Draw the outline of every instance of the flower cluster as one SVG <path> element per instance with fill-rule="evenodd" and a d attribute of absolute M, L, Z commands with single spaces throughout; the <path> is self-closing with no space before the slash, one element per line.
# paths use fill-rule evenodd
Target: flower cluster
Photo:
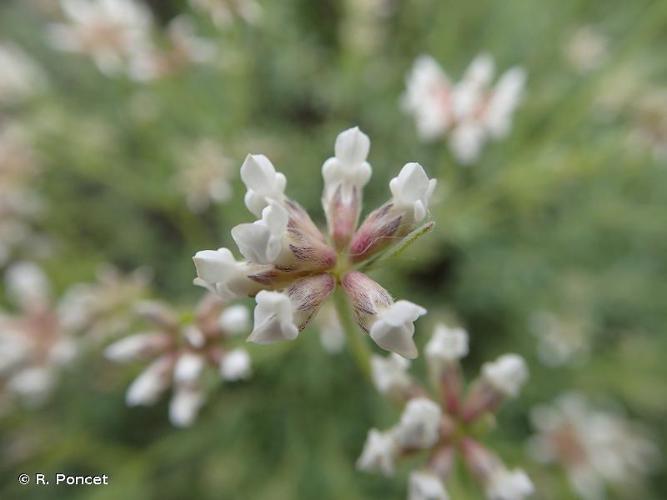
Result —
<path fill-rule="evenodd" d="M 18 314 L 0 313 L 0 384 L 11 394 L 28 404 L 38 404 L 44 401 L 55 385 L 59 369 L 72 361 L 77 353 L 78 345 L 72 332 L 63 328 L 59 310 L 51 298 L 49 281 L 41 269 L 34 264 L 26 262 L 18 262 L 8 269 L 6 276 L 6 283 L 8 294 L 18 308 Z"/>
<path fill-rule="evenodd" d="M 605 499 L 605 483 L 636 495 L 639 480 L 656 465 L 659 453 L 655 445 L 638 426 L 616 413 L 594 409 L 582 394 L 568 393 L 561 396 L 550 406 L 541 406 L 534 409 L 530 417 L 538 433 L 531 440 L 529 449 L 536 460 L 546 463 L 556 463 L 564 467 L 570 483 L 577 494 L 587 500 Z"/>
<path fill-rule="evenodd" d="M 498 139 L 506 136 L 511 127 L 512 115 L 520 100 L 525 80 L 525 72 L 520 68 L 512 68 L 503 74 L 493 88 L 490 87 L 494 72 L 494 61 L 488 54 L 482 54 L 474 59 L 458 83 L 452 83 L 437 62 L 431 56 L 422 56 L 417 59 L 407 78 L 407 88 L 403 100 L 404 109 L 414 116 L 419 137 L 427 141 L 440 139 L 448 134 L 450 148 L 459 162 L 466 164 L 474 163 L 479 156 L 484 143 L 491 139 Z"/>
<path fill-rule="evenodd" d="M 532 483 L 522 469 L 509 470 L 498 456 L 481 444 L 475 436 L 489 415 L 493 415 L 505 399 L 516 397 L 528 376 L 526 365 L 522 358 L 514 354 L 505 354 L 495 361 L 484 364 L 480 376 L 465 393 L 459 360 L 468 353 L 468 335 L 463 329 L 438 325 L 426 347 L 426 355 L 430 371 L 439 393 L 435 399 L 408 373 L 409 361 L 395 355 L 385 358 L 374 356 L 372 363 L 374 383 L 380 392 L 406 403 L 398 424 L 386 431 L 371 429 L 357 465 L 358 469 L 393 475 L 397 458 L 420 453 L 428 449 L 428 460 L 424 468 L 411 474 L 409 482 L 409 499 L 414 500 L 443 500 L 448 498 L 445 486 L 457 453 L 461 457 L 467 468 L 484 489 L 487 498 L 494 500 L 517 500 L 529 496 L 533 490 Z"/>
<path fill-rule="evenodd" d="M 183 324 L 177 315 L 165 305 L 155 302 L 145 302 L 138 305 L 139 312 L 152 326 L 151 330 L 125 337 L 109 345 L 105 351 L 106 357 L 115 362 L 126 362 L 144 360 L 152 360 L 127 389 L 126 402 L 130 406 L 155 404 L 164 392 L 173 386 L 173 393 L 169 408 L 170 420 L 174 426 L 185 427 L 193 423 L 206 397 L 206 381 L 207 371 L 214 371 L 225 381 L 235 381 L 249 377 L 251 372 L 250 358 L 247 352 L 242 348 L 228 349 L 224 347 L 224 341 L 247 330 L 248 312 L 243 306 L 226 307 L 223 301 L 208 293 L 199 304 L 193 321 Z"/>
<path fill-rule="evenodd" d="M 92 58 L 99 70 L 108 75 L 126 74 L 135 79 L 144 81 L 162 77 L 181 70 L 191 63 L 209 62 L 217 53 L 212 44 L 196 36 L 189 20 L 183 17 L 175 18 L 167 28 L 167 49 L 162 49 L 157 46 L 152 38 L 154 23 L 149 9 L 142 3 L 135 0 L 59 0 L 67 22 L 51 24 L 49 32 L 50 42 L 59 50 L 86 55 Z"/>
<path fill-rule="evenodd" d="M 42 71 L 23 50 L 14 44 L 8 42 L 4 42 L 0 44 L 0 67 L 3 71 L 0 75 L 0 104 L 13 104 L 36 93 L 44 84 L 45 78 Z"/>
<path fill-rule="evenodd" d="M 429 180 L 421 165 L 409 162 L 390 183 L 392 198 L 374 211 L 357 227 L 361 209 L 363 187 L 371 177 L 371 167 L 367 161 L 370 139 L 356 127 L 340 133 L 335 143 L 335 155 L 323 164 L 324 189 L 322 201 L 328 224 L 328 236 L 323 235 L 302 207 L 285 195 L 286 179 L 264 155 L 249 155 L 241 168 L 241 177 L 247 188 L 245 205 L 259 220 L 233 227 L 231 234 L 245 260 L 237 261 L 228 248 L 200 251 L 193 257 L 198 276 L 195 282 L 226 299 L 248 296 L 255 296 L 254 327 L 248 341 L 263 343 L 295 339 L 335 289 L 339 286 L 352 307 L 357 324 L 381 347 L 409 358 L 417 357 L 417 350 L 413 340 L 415 319 L 427 312 L 423 308 L 405 300 L 395 301 L 385 289 L 360 270 L 361 266 L 406 237 L 426 219 L 429 199 L 435 187 L 435 180 Z"/>

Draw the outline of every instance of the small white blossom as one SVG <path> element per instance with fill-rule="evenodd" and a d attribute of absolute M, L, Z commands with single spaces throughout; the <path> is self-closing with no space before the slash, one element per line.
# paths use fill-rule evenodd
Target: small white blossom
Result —
<path fill-rule="evenodd" d="M 395 393 L 407 389 L 412 383 L 411 378 L 407 371 L 410 365 L 410 361 L 392 352 L 389 356 L 383 357 L 374 354 L 371 358 L 371 369 L 373 382 L 378 391 L 383 394 Z"/>
<path fill-rule="evenodd" d="M 426 346 L 425 351 L 429 363 L 435 366 L 450 363 L 465 357 L 468 353 L 468 334 L 464 329 L 457 327 L 451 328 L 444 324 L 440 323 L 436 325 L 433 335 Z"/>
<path fill-rule="evenodd" d="M 274 342 L 282 340 L 294 340 L 298 335 L 299 331 L 294 321 L 294 314 L 292 304 L 288 295 L 282 293 L 262 290 L 257 294 L 256 299 L 257 304 L 254 311 L 254 328 L 247 341 L 249 341 L 261 344 Z"/>
<path fill-rule="evenodd" d="M 369 332 L 372 339 L 381 347 L 385 349 L 396 353 L 408 359 L 413 359 L 417 357 L 418 352 L 415 344 L 413 338 L 415 330 L 414 323 L 418 318 L 428 312 L 423 308 L 406 300 L 401 300 L 391 305 L 387 308 L 379 312 L 375 321 L 372 325 Z"/>
<path fill-rule="evenodd" d="M 125 362 L 139 359 L 154 346 L 160 346 L 163 336 L 161 333 L 148 332 L 128 336 L 117 341 L 108 346 L 104 352 L 105 357 L 110 360 L 116 362 Z"/>
<path fill-rule="evenodd" d="M 520 469 L 516 469 L 511 471 L 501 466 L 494 468 L 487 480 L 486 492 L 488 500 L 521 500 L 532 495 L 534 491 L 533 483 L 524 471 Z"/>
<path fill-rule="evenodd" d="M 204 402 L 204 395 L 198 388 L 184 387 L 176 390 L 169 404 L 169 417 L 172 424 L 177 427 L 188 427 L 193 424 Z"/>
<path fill-rule="evenodd" d="M 335 157 L 327 159 L 322 168 L 322 173 L 325 185 L 324 192 L 324 198 L 328 201 L 334 194 L 337 188 L 341 188 L 343 201 L 351 196 L 352 189 L 362 189 L 370 179 L 372 170 L 367 160 L 370 147 L 370 141 L 367 135 L 360 131 L 357 126 L 340 133 L 336 139 L 335 148 Z"/>
<path fill-rule="evenodd" d="M 232 229 L 231 234 L 241 253 L 248 261 L 261 264 L 274 264 L 283 250 L 283 239 L 287 232 L 288 216 L 287 210 L 277 203 L 271 202 L 263 210 L 261 219 L 252 223 L 247 223 L 238 225 Z"/>
<path fill-rule="evenodd" d="M 3 71 L 0 75 L 0 103 L 13 103 L 28 97 L 40 90 L 44 83 L 44 76 L 42 72 L 24 51 L 20 48 L 12 43 L 4 42 L 0 44 L 0 67 Z"/>
<path fill-rule="evenodd" d="M 398 176 L 391 180 L 389 186 L 393 196 L 392 203 L 398 208 L 409 210 L 414 221 L 419 222 L 425 218 L 427 212 L 429 200 L 435 188 L 437 180 L 433 179 L 429 179 L 422 166 L 417 163 L 408 163 L 401 170 Z"/>
<path fill-rule="evenodd" d="M 128 406 L 151 405 L 155 403 L 162 394 L 169 386 L 171 381 L 168 374 L 172 361 L 165 357 L 159 358 L 150 365 L 135 379 L 129 387 L 126 394 L 126 402 Z"/>
<path fill-rule="evenodd" d="M 442 413 L 440 406 L 428 398 L 421 397 L 411 399 L 406 406 L 401 416 L 399 424 L 394 428 L 393 432 L 398 443 L 405 448 L 418 448 L 423 449 L 432 447 L 438 441 L 440 434 L 440 428 Z"/>
<path fill-rule="evenodd" d="M 179 356 L 174 367 L 174 382 L 177 384 L 194 384 L 202 373 L 205 367 L 205 361 L 201 355 L 190 352 L 185 352 Z"/>
<path fill-rule="evenodd" d="M 247 188 L 247 192 L 245 196 L 245 203 L 248 209 L 256 216 L 260 216 L 265 207 L 269 205 L 270 201 L 274 201 L 279 203 L 283 201 L 286 184 L 286 178 L 282 173 L 276 172 L 275 168 L 268 158 L 263 155 L 248 155 L 241 168 L 241 178 Z"/>
<path fill-rule="evenodd" d="M 220 365 L 221 374 L 224 380 L 233 381 L 247 379 L 251 374 L 251 362 L 250 357 L 246 350 L 238 348 L 227 353 L 222 357 Z"/>
<path fill-rule="evenodd" d="M 235 335 L 245 333 L 249 328 L 249 322 L 250 320 L 248 308 L 242 305 L 235 305 L 226 308 L 219 317 L 219 324 L 221 328 L 230 334 Z"/>
<path fill-rule="evenodd" d="M 7 287 L 7 293 L 18 305 L 27 310 L 31 309 L 45 307 L 50 299 L 50 288 L 48 280 L 43 271 L 36 264 L 29 262 L 20 262 L 13 265 L 7 270 L 5 279 Z"/>
<path fill-rule="evenodd" d="M 502 356 L 493 362 L 485 363 L 482 368 L 482 375 L 485 381 L 493 387 L 499 392 L 508 397 L 516 397 L 528 378 L 528 370 L 525 362 L 522 357 L 515 354 L 507 354 Z"/>
<path fill-rule="evenodd" d="M 426 471 L 415 471 L 410 474 L 408 494 L 408 500 L 449 500 L 449 496 L 441 479 L 434 474 Z"/>
<path fill-rule="evenodd" d="M 394 471 L 394 464 L 398 451 L 397 444 L 392 434 L 388 432 L 386 433 L 381 432 L 376 429 L 371 429 L 368 434 L 363 450 L 356 464 L 357 469 L 368 472 L 379 472 L 387 476 L 393 475 Z"/>
<path fill-rule="evenodd" d="M 220 296 L 224 299 L 231 299 L 250 292 L 256 288 L 247 276 L 247 266 L 242 262 L 237 261 L 229 250 L 225 248 L 221 248 L 218 250 L 205 250 L 197 252 L 193 258 L 194 263 L 196 267 L 198 276 L 196 283 L 206 287 Z"/>

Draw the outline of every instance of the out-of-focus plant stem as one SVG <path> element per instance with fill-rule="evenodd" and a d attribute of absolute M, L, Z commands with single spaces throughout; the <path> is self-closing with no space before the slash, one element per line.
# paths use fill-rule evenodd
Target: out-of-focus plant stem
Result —
<path fill-rule="evenodd" d="M 341 326 L 345 333 L 348 348 L 360 369 L 366 377 L 370 378 L 370 351 L 355 322 L 352 317 L 352 312 L 346 296 L 340 287 L 335 290 L 333 298 L 336 310 Z"/>

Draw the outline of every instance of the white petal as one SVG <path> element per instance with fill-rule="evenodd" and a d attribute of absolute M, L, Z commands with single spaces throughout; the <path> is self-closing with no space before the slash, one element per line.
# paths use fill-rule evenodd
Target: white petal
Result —
<path fill-rule="evenodd" d="M 386 357 L 374 355 L 371 358 L 371 367 L 373 383 L 380 393 L 385 394 L 403 390 L 410 386 L 411 380 L 407 371 L 410 365 L 410 361 L 396 354 L 393 353 Z"/>
<path fill-rule="evenodd" d="M 294 322 L 294 315 L 291 301 L 287 295 L 279 292 L 267 291 L 262 290 L 258 293 L 256 297 L 257 304 L 254 311 L 254 328 L 247 341 L 263 344 L 286 340 L 292 340 L 296 338 L 299 332 L 297 327 Z"/>
<path fill-rule="evenodd" d="M 224 299 L 228 299 L 235 298 L 242 294 L 237 292 L 243 288 L 242 284 L 248 281 L 244 271 L 244 263 L 236 261 L 229 249 L 224 248 L 217 250 L 205 250 L 197 252 L 193 258 L 197 273 L 199 279 L 205 283 L 206 287 L 214 291 Z"/>
<path fill-rule="evenodd" d="M 486 489 L 487 497 L 491 500 L 520 500 L 529 497 L 534 491 L 534 487 L 530 479 L 523 470 L 517 469 L 510 471 L 502 467 L 498 467 L 491 475 Z"/>
<path fill-rule="evenodd" d="M 205 366 L 205 361 L 202 355 L 196 354 L 192 352 L 185 352 L 179 356 L 174 367 L 174 381 L 178 384 L 193 384 L 200 376 Z"/>
<path fill-rule="evenodd" d="M 163 338 L 163 334 L 152 333 L 142 333 L 128 336 L 117 341 L 107 346 L 104 352 L 105 357 L 110 360 L 116 362 L 125 362 L 139 359 L 145 350 Z"/>
<path fill-rule="evenodd" d="M 521 388 L 526 382 L 528 378 L 528 369 L 525 362 L 521 356 L 514 354 L 507 354 L 500 357 L 494 362 L 485 363 L 482 367 L 482 375 L 486 381 L 498 391 L 506 396 L 513 397 L 517 396 Z"/>
<path fill-rule="evenodd" d="M 128 406 L 146 405 L 150 405 L 155 403 L 162 393 L 166 390 L 170 383 L 168 374 L 171 364 L 170 360 L 164 357 L 156 360 L 143 371 L 132 383 L 128 389 L 126 395 L 126 402 Z"/>
<path fill-rule="evenodd" d="M 226 334 L 227 333 L 233 335 L 244 333 L 249 329 L 250 316 L 249 313 L 248 308 L 242 305 L 235 305 L 226 308 L 221 314 L 219 320 L 219 324 Z"/>
<path fill-rule="evenodd" d="M 341 132 L 336 139 L 335 148 L 335 154 L 338 159 L 345 163 L 356 164 L 365 162 L 369 153 L 370 145 L 370 141 L 367 135 L 362 132 L 358 127 L 354 127 Z"/>
<path fill-rule="evenodd" d="M 463 328 L 451 328 L 441 323 L 436 325 L 433 335 L 427 344 L 425 350 L 427 358 L 430 364 L 436 366 L 444 363 L 448 363 L 465 357 L 468 353 L 468 334 Z"/>
<path fill-rule="evenodd" d="M 393 432 L 398 443 L 405 448 L 417 448 L 424 449 L 432 447 L 439 440 L 442 411 L 438 404 L 427 398 L 421 397 L 411 399 L 406 406 L 402 415 L 399 423 L 395 428 Z"/>
<path fill-rule="evenodd" d="M 394 463 L 399 451 L 396 441 L 391 433 L 383 433 L 375 429 L 371 429 L 368 434 L 363 450 L 356 464 L 357 469 L 369 472 L 379 472 L 387 476 L 393 475 L 394 471 Z"/>
<path fill-rule="evenodd" d="M 248 261 L 261 264 L 273 264 L 281 253 L 283 246 L 283 239 L 286 235 L 289 216 L 287 210 L 279 204 L 271 202 L 263 210 L 261 219 L 252 223 L 240 224 L 232 229 L 231 234 L 241 253 Z"/>
<path fill-rule="evenodd" d="M 5 280 L 6 278 L 7 293 L 17 303 L 23 307 L 28 308 L 36 306 L 45 306 L 49 299 L 49 283 L 48 279 L 44 273 L 36 264 L 28 262 L 20 262 L 13 265 L 7 270 Z"/>
<path fill-rule="evenodd" d="M 391 180 L 389 185 L 393 196 L 392 202 L 396 207 L 410 210 L 413 220 L 419 222 L 426 216 L 429 200 L 436 186 L 436 180 L 428 178 L 422 166 L 417 163 L 408 163 L 401 170 L 398 176 Z"/>
<path fill-rule="evenodd" d="M 417 471 L 410 474 L 409 483 L 409 489 L 408 500 L 448 500 L 449 498 L 442 481 L 435 474 L 424 471 Z"/>
<path fill-rule="evenodd" d="M 268 158 L 263 155 L 248 155 L 245 160 L 241 168 L 241 178 L 247 188 L 245 199 L 246 206 L 253 214 L 259 216 L 264 208 L 272 201 L 281 202 L 284 197 L 284 190 L 286 186 L 286 178 L 282 173 L 278 173 Z"/>
<path fill-rule="evenodd" d="M 170 402 L 169 409 L 169 415 L 171 423 L 175 426 L 180 427 L 190 427 L 194 422 L 198 413 L 204 402 L 204 396 L 200 389 L 196 388 L 179 388 L 174 393 Z"/>
<path fill-rule="evenodd" d="M 417 357 L 418 353 L 416 346 L 413 339 L 414 331 L 414 326 L 413 322 L 419 317 L 427 313 L 425 309 L 410 302 L 401 300 L 395 303 L 379 313 L 377 318 L 371 327 L 370 332 L 371 338 L 381 347 L 385 349 L 396 353 L 408 359 L 413 359 Z"/>
<path fill-rule="evenodd" d="M 465 165 L 471 164 L 477 160 L 481 152 L 482 147 L 486 139 L 486 135 L 484 129 L 481 125 L 473 123 L 463 123 L 453 130 L 449 140 L 449 144 L 453 154 L 459 162 Z"/>
<path fill-rule="evenodd" d="M 220 366 L 221 375 L 224 380 L 233 381 L 247 379 L 251 374 L 251 362 L 250 357 L 246 350 L 238 348 L 227 353 L 222 358 Z"/>

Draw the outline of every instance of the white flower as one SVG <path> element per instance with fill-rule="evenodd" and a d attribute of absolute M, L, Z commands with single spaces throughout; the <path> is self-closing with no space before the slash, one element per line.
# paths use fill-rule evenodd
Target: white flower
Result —
<path fill-rule="evenodd" d="M 519 391 L 528 379 L 528 370 L 525 362 L 522 357 L 515 354 L 507 354 L 502 356 L 493 362 L 485 363 L 482 368 L 482 376 L 494 389 L 506 396 L 512 397 L 516 397 Z"/>
<path fill-rule="evenodd" d="M 386 357 L 375 355 L 371 356 L 371 366 L 373 383 L 380 393 L 385 394 L 401 391 L 407 388 L 411 385 L 411 379 L 407 371 L 410 365 L 410 361 L 394 353 Z"/>
<path fill-rule="evenodd" d="M 11 377 L 7 383 L 7 389 L 23 398 L 30 404 L 37 404 L 42 403 L 53 387 L 55 380 L 55 375 L 49 368 L 37 366 L 23 369 Z"/>
<path fill-rule="evenodd" d="M 388 307 L 378 313 L 376 318 L 370 329 L 369 333 L 372 339 L 382 348 L 396 353 L 408 359 L 413 359 L 417 357 L 418 353 L 416 346 L 413 339 L 415 328 L 413 323 L 421 316 L 428 312 L 423 308 L 406 300 L 402 300 L 392 304 Z"/>
<path fill-rule="evenodd" d="M 462 123 L 452 131 L 449 141 L 449 145 L 454 155 L 459 162 L 465 165 L 472 164 L 479 156 L 486 138 L 484 127 L 476 123 Z"/>
<path fill-rule="evenodd" d="M 270 201 L 268 206 L 263 209 L 261 219 L 252 223 L 240 224 L 233 228 L 231 232 L 233 238 L 243 256 L 250 262 L 262 264 L 271 264 L 276 262 L 283 249 L 283 239 L 286 233 L 289 216 L 287 210 L 277 203 Z"/>
<path fill-rule="evenodd" d="M 412 220 L 419 222 L 426 216 L 429 200 L 436 186 L 436 179 L 429 179 L 421 165 L 417 163 L 408 163 L 401 170 L 398 176 L 391 180 L 389 185 L 393 197 L 392 202 L 396 207 L 411 211 Z"/>
<path fill-rule="evenodd" d="M 294 321 L 294 314 L 291 302 L 289 296 L 283 293 L 263 290 L 257 294 L 256 299 L 257 304 L 254 313 L 254 328 L 247 341 L 249 341 L 261 344 L 270 343 L 282 340 L 294 340 L 298 335 L 299 331 Z"/>
<path fill-rule="evenodd" d="M 487 105 L 485 123 L 490 135 L 495 138 L 500 138 L 508 134 L 512 124 L 511 119 L 514 112 L 520 101 L 526 78 L 526 74 L 524 70 L 520 68 L 512 68 L 503 74 L 496 85 Z"/>
<path fill-rule="evenodd" d="M 178 427 L 188 427 L 192 425 L 198 413 L 204 402 L 204 396 L 200 390 L 196 388 L 186 387 L 177 388 L 171 399 L 169 407 L 169 417 L 172 424 Z"/>
<path fill-rule="evenodd" d="M 464 329 L 457 327 L 451 328 L 441 323 L 436 325 L 433 335 L 427 344 L 425 350 L 428 361 L 433 365 L 447 364 L 465 357 L 468 353 L 468 334 Z"/>
<path fill-rule="evenodd" d="M 125 337 L 111 344 L 105 349 L 104 354 L 107 359 L 116 362 L 125 362 L 139 359 L 143 354 L 153 346 L 160 343 L 164 335 L 157 333 L 149 332 L 147 333 L 141 333 Z"/>
<path fill-rule="evenodd" d="M 246 350 L 239 348 L 226 353 L 221 359 L 220 368 L 221 375 L 224 380 L 233 381 L 247 379 L 251 374 L 251 362 L 250 357 Z"/>
<path fill-rule="evenodd" d="M 245 263 L 237 261 L 229 250 L 225 248 L 221 248 L 217 250 L 205 250 L 197 252 L 193 258 L 194 263 L 197 271 L 198 279 L 195 283 L 203 286 L 216 293 L 224 299 L 230 299 L 245 295 L 253 289 L 253 283 L 247 278 L 246 267 Z"/>
<path fill-rule="evenodd" d="M 170 385 L 170 381 L 168 374 L 172 361 L 165 357 L 161 357 L 148 366 L 132 383 L 129 387 L 126 394 L 126 402 L 128 406 L 147 405 L 151 405 L 155 403 L 160 396 Z"/>
<path fill-rule="evenodd" d="M 275 168 L 268 158 L 263 155 L 248 155 L 245 160 L 241 168 L 241 178 L 246 186 L 247 190 L 245 197 L 245 204 L 250 211 L 258 217 L 271 200 L 280 203 L 284 198 L 284 192 L 286 185 L 286 178 L 282 173 L 276 172 Z"/>
<path fill-rule="evenodd" d="M 480 102 L 493 76 L 495 66 L 492 58 L 487 54 L 479 54 L 471 63 L 464 74 L 462 80 L 455 86 L 453 98 L 454 110 L 457 120 L 466 120 L 477 111 Z"/>
<path fill-rule="evenodd" d="M 443 483 L 439 477 L 432 473 L 425 471 L 415 471 L 410 474 L 409 485 L 408 500 L 450 500 L 446 491 Z"/>
<path fill-rule="evenodd" d="M 184 352 L 177 359 L 174 369 L 174 382 L 177 384 L 182 384 L 191 385 L 199 378 L 205 367 L 205 361 L 201 355 L 190 352 Z"/>
<path fill-rule="evenodd" d="M 366 160 L 369 152 L 370 140 L 358 127 L 353 127 L 340 133 L 336 139 L 335 148 L 335 157 L 327 159 L 322 168 L 322 173 L 325 185 L 324 192 L 324 198 L 328 201 L 340 186 L 343 200 L 348 200 L 354 188 L 360 189 L 367 184 L 370 179 L 372 170 L 369 164 Z"/>
<path fill-rule="evenodd" d="M 534 493 L 534 487 L 532 482 L 525 472 L 519 468 L 512 471 L 508 470 L 502 466 L 499 466 L 494 468 L 487 480 L 486 493 L 489 500 L 520 500 L 528 497 Z"/>
<path fill-rule="evenodd" d="M 440 436 L 440 429 L 442 414 L 440 406 L 428 398 L 421 397 L 412 399 L 408 402 L 401 416 L 399 424 L 394 428 L 393 433 L 398 443 L 405 448 L 417 448 L 424 449 L 429 448 L 436 444 Z"/>
<path fill-rule="evenodd" d="M 387 476 L 393 475 L 394 471 L 394 464 L 398 451 L 397 444 L 392 434 L 388 432 L 384 433 L 372 428 L 368 434 L 363 450 L 355 466 L 360 470 L 368 472 L 379 472 Z"/>
<path fill-rule="evenodd" d="M 3 71 L 0 75 L 0 102 L 13 102 L 28 97 L 41 88 L 44 82 L 44 76 L 41 71 L 23 50 L 11 43 L 0 43 L 0 67 Z"/>
<path fill-rule="evenodd" d="M 33 263 L 27 262 L 20 262 L 13 265 L 7 270 L 5 280 L 6 278 L 7 293 L 18 304 L 24 309 L 40 308 L 46 306 L 49 300 L 49 283 L 45 274 L 38 266 Z"/>
<path fill-rule="evenodd" d="M 151 13 L 144 5 L 133 0 L 61 0 L 61 6 L 68 19 L 68 24 L 57 23 L 50 26 L 49 37 L 55 47 L 64 51 L 87 54 L 92 58 L 100 70 L 107 75 L 120 72 L 132 58 L 143 54 L 150 46 L 149 34 L 152 24 Z"/>
<path fill-rule="evenodd" d="M 245 333 L 249 328 L 249 312 L 246 306 L 240 305 L 235 305 L 226 308 L 219 317 L 219 326 L 227 333 L 234 335 Z"/>

